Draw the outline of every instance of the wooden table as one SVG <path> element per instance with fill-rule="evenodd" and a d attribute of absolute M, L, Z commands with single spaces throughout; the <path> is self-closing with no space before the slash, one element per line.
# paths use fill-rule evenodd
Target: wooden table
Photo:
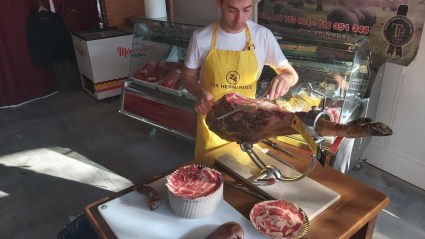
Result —
<path fill-rule="evenodd" d="M 309 232 L 302 238 L 319 239 L 372 238 L 373 232 L 377 218 L 378 213 L 389 204 L 389 198 L 382 193 L 356 180 L 329 167 L 323 168 L 319 164 L 309 177 L 340 194 L 341 198 L 311 221 Z M 85 208 L 86 216 L 94 228 L 99 238 L 116 238 L 111 230 L 101 216 L 97 208 L 99 205 L 132 191 L 138 185 L 135 185 L 91 204 Z M 251 191 L 258 193 L 255 189 L 246 184 L 215 163 L 215 158 L 225 154 L 234 147 L 240 147 L 235 142 L 231 144 L 221 147 L 205 155 L 186 163 L 185 165 L 194 163 L 211 165 L 218 169 L 223 175 L 225 180 L 231 181 Z M 254 204 L 262 200 L 247 193 L 227 185 L 224 185 L 224 199 L 232 206 L 247 218 Z M 302 172 L 308 167 L 311 159 L 308 152 L 284 143 L 278 142 L 280 146 L 302 155 L 302 159 L 296 158 L 288 158 L 288 155 L 277 149 L 273 149 L 263 143 L 259 143 L 262 148 L 268 147 L 270 151 L 280 157 L 285 159 L 299 171 Z M 150 183 L 171 173 L 175 168 L 154 177 L 140 184 Z"/>

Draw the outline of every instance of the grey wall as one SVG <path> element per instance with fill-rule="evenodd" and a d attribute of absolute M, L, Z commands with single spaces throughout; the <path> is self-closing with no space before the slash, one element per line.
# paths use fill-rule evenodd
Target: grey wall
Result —
<path fill-rule="evenodd" d="M 173 8 L 175 16 L 188 17 L 198 19 L 213 20 L 217 20 L 219 17 L 218 12 L 218 8 L 216 5 L 215 0 L 173 0 Z"/>

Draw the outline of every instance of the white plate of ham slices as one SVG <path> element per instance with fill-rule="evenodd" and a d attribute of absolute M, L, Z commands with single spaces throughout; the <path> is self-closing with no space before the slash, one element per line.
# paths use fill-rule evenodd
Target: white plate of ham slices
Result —
<path fill-rule="evenodd" d="M 250 220 L 256 229 L 263 234 L 271 238 L 278 239 L 290 239 L 301 238 L 308 231 L 309 225 L 309 221 L 306 215 L 296 204 L 281 200 L 268 200 L 270 201 L 265 201 L 255 204 L 250 213 Z"/>

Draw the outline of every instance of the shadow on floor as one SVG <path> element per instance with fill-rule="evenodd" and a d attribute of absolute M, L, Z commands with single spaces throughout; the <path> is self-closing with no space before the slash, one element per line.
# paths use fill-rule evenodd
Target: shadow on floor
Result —
<path fill-rule="evenodd" d="M 135 184 L 193 159 L 194 143 L 185 141 L 160 131 L 155 138 L 150 138 L 149 133 L 152 127 L 142 122 L 119 113 L 120 97 L 114 97 L 98 101 L 83 90 L 77 90 L 72 92 L 60 93 L 14 108 L 0 109 L 0 165 L 5 157 L 12 157 L 16 154 L 37 149 L 47 149 L 97 168 L 105 175 L 110 172 Z M 22 165 L 7 163 L 5 167 L 4 160 L 0 170 L 0 238 L 16 239 L 25 238 L 54 238 L 61 229 L 83 211 L 85 206 L 114 192 L 105 189 L 79 182 L 83 176 L 86 181 L 93 175 L 83 175 L 76 170 L 66 179 L 36 172 Z M 53 159 L 47 164 L 52 164 L 50 170 L 55 171 L 60 160 Z"/>
<path fill-rule="evenodd" d="M 2 229 L 0 231 L 0 238 L 56 238 L 58 232 L 77 215 L 84 211 L 84 206 L 112 194 L 114 192 L 82 183 L 35 172 L 29 169 L 25 166 L 19 167 L 11 167 L 0 164 L 0 173 L 1 177 L 0 188 L 1 193 L 0 196 L 0 224 Z"/>
<path fill-rule="evenodd" d="M 149 132 L 153 127 L 147 124 L 119 113 L 120 97 L 114 97 L 98 101 L 82 90 L 81 90 L 56 94 L 47 98 L 38 100 L 19 107 L 0 110 L 0 156 L 31 149 L 51 147 L 69 148 L 96 163 L 136 183 L 181 164 L 194 158 L 194 143 L 185 141 L 163 132 L 159 131 L 155 138 L 149 138 Z"/>

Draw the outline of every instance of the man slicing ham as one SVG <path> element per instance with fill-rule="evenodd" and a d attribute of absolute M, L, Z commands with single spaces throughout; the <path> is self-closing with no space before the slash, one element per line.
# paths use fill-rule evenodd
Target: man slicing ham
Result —
<path fill-rule="evenodd" d="M 212 24 L 194 32 L 189 45 L 182 76 L 182 83 L 185 88 L 198 99 L 194 109 L 198 113 L 197 126 L 197 135 L 195 151 L 195 156 L 198 157 L 228 142 L 224 140 L 209 130 L 205 122 L 205 116 L 211 109 L 216 100 L 231 92 L 235 92 L 247 97 L 254 98 L 256 91 L 256 83 L 262 71 L 264 65 L 268 65 L 274 69 L 278 75 L 273 79 L 268 90 L 268 95 L 271 100 L 275 99 L 286 94 L 290 88 L 298 82 L 298 76 L 282 52 L 277 41 L 270 30 L 249 20 L 254 4 L 254 0 L 216 0 L 216 4 L 222 10 L 222 18 Z M 199 85 L 196 77 L 199 71 L 201 76 Z"/>

